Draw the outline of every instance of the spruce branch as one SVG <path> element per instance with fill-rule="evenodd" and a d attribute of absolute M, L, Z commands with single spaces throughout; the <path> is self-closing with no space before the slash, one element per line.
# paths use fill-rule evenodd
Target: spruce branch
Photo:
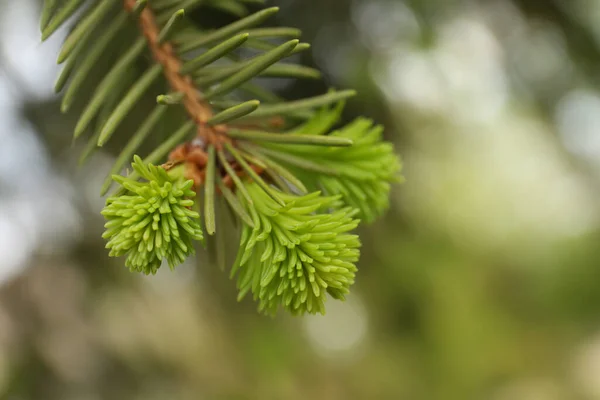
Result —
<path fill-rule="evenodd" d="M 248 15 L 247 4 L 264 2 L 259 0 L 45 0 L 40 26 L 45 40 L 86 4 L 91 7 L 78 17 L 57 58 L 64 67 L 56 83 L 56 91 L 64 91 L 61 110 L 69 113 L 83 98 L 85 102 L 74 131 L 74 140 L 87 139 L 81 159 L 83 163 L 94 151 L 119 138 L 125 140 L 101 189 L 104 196 L 115 181 L 120 187 L 108 197 L 103 213 L 107 223 L 104 235 L 111 256 L 125 256 L 125 263 L 131 270 L 153 275 L 165 260 L 172 269 L 194 253 L 194 241 L 204 241 L 199 212 L 202 208 L 207 243 L 221 267 L 224 260 L 224 232 L 219 222 L 224 208 L 240 221 L 241 235 L 238 256 L 232 269 L 242 298 L 251 291 L 261 311 L 272 315 L 281 307 L 295 314 L 324 312 L 326 295 L 342 300 L 354 282 L 360 246 L 359 238 L 351 233 L 362 219 L 371 222 L 387 208 L 390 184 L 399 180 L 401 164 L 390 143 L 383 142 L 382 129 L 363 117 L 336 130 L 346 100 L 356 95 L 355 90 L 334 90 L 310 98 L 288 101 L 256 83 L 255 78 L 320 79 L 320 71 L 284 61 L 288 58 L 311 47 L 300 41 L 301 31 L 290 27 L 265 28 L 259 26 L 279 11 L 276 6 Z M 212 7 L 236 16 L 237 21 L 211 31 L 198 27 L 189 17 L 191 9 L 202 11 Z M 85 101 L 85 94 L 100 61 L 109 64 Z M 146 116 L 131 132 L 124 127 L 139 110 Z M 133 171 L 125 176 L 117 175 L 133 158 Z M 203 193 L 203 206 L 195 193 Z"/>

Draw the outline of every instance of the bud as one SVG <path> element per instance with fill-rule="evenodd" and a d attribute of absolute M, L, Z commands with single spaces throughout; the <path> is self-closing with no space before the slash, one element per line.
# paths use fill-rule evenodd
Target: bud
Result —
<path fill-rule="evenodd" d="M 302 197 L 278 193 L 286 204 L 282 206 L 275 201 L 256 184 L 249 184 L 247 188 L 254 203 L 253 207 L 246 204 L 256 227 L 243 226 L 241 245 L 232 274 L 238 273 L 238 286 L 241 298 L 251 291 L 258 302 L 260 311 L 274 315 L 280 305 L 294 314 L 314 313 L 325 313 L 326 292 L 336 299 L 344 299 L 354 281 L 359 253 L 360 242 L 358 236 L 348 233 L 357 227 L 359 221 L 353 218 L 357 211 L 350 208 L 344 208 L 328 213 L 328 209 L 340 207 L 339 197 L 322 197 L 318 191 Z"/>
<path fill-rule="evenodd" d="M 110 249 L 110 256 L 126 256 L 126 264 L 131 270 L 154 275 L 165 258 L 172 269 L 183 262 L 189 255 L 194 254 L 193 240 L 203 240 L 198 213 L 190 209 L 194 203 L 195 192 L 191 189 L 193 181 L 185 180 L 180 176 L 172 176 L 164 169 L 150 164 L 146 166 L 139 157 L 135 155 L 132 167 L 146 182 L 141 182 L 120 176 L 112 176 L 127 192 L 108 198 L 102 213 L 107 221 L 105 225 L 106 230 L 102 237 L 109 240 L 105 248 Z"/>

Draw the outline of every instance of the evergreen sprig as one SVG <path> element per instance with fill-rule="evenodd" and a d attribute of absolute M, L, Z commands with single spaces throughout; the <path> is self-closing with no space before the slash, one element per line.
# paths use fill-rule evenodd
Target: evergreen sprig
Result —
<path fill-rule="evenodd" d="M 332 109 L 324 109 L 303 126 L 296 129 L 290 134 L 280 135 L 284 138 L 308 134 L 316 139 L 321 138 L 332 140 L 347 140 L 353 144 L 350 148 L 292 146 L 281 143 L 284 139 L 276 143 L 268 143 L 253 149 L 257 153 L 261 153 L 272 165 L 281 164 L 292 171 L 295 176 L 301 179 L 306 188 L 313 190 L 322 190 L 327 194 L 340 194 L 346 205 L 356 208 L 360 211 L 359 218 L 369 223 L 374 221 L 388 208 L 391 183 L 403 181 L 400 175 L 401 163 L 391 144 L 382 140 L 383 127 L 374 125 L 370 119 L 359 118 L 346 126 L 330 133 L 331 127 L 329 123 L 337 120 L 344 104 L 340 104 Z"/>
<path fill-rule="evenodd" d="M 400 181 L 401 164 L 390 143 L 383 142 L 383 129 L 364 117 L 337 129 L 345 101 L 357 94 L 352 90 L 333 90 L 313 97 L 288 101 L 257 83 L 256 78 L 320 79 L 320 71 L 283 61 L 311 47 L 299 41 L 300 30 L 289 27 L 264 28 L 259 26 L 279 11 L 275 6 L 250 14 L 247 7 L 263 0 L 45 0 L 41 21 L 42 39 L 48 38 L 70 19 L 76 19 L 57 59 L 64 67 L 56 83 L 56 92 L 64 91 L 61 107 L 63 113 L 82 105 L 73 138 L 87 141 L 80 161 L 85 162 L 97 149 L 122 139 L 118 154 L 101 190 L 104 196 L 115 182 L 121 186 L 108 198 L 105 209 L 107 246 L 111 256 L 124 256 L 130 270 L 153 275 L 165 260 L 172 269 L 194 253 L 194 242 L 203 240 L 199 210 L 211 248 L 225 248 L 211 245 L 225 238 L 220 225 L 220 195 L 241 223 L 241 243 L 231 277 L 236 276 L 241 299 L 251 291 L 261 311 L 271 315 L 281 307 L 295 314 L 324 312 L 326 295 L 342 300 L 354 282 L 360 246 L 359 238 L 351 232 L 361 220 L 371 222 L 387 208 L 391 182 Z M 189 16 L 192 10 L 206 11 L 212 8 L 234 15 L 237 21 L 213 30 L 198 26 Z M 133 158 L 133 171 L 125 177 L 118 175 Z M 203 194 L 202 206 L 195 193 Z"/>

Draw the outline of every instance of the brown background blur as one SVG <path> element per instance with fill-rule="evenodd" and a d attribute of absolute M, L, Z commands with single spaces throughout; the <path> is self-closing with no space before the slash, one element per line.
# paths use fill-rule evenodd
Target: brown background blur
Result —
<path fill-rule="evenodd" d="M 600 2 L 593 0 L 271 0 L 283 9 L 273 23 L 303 28 L 303 40 L 314 43 L 312 54 L 301 61 L 323 69 L 328 86 L 357 88 L 361 94 L 348 105 L 346 119 L 365 114 L 386 125 L 386 133 L 404 159 L 406 184 L 394 188 L 391 209 L 378 223 L 360 228 L 364 247 L 353 295 L 344 304 L 329 301 L 327 317 L 293 318 L 283 314 L 274 319 L 259 316 L 252 301 L 236 302 L 234 283 L 201 256 L 176 269 L 145 278 L 128 272 L 120 259 L 109 259 L 103 249 L 100 186 L 115 153 L 98 151 L 87 166 L 76 168 L 81 146 L 70 147 L 75 114 L 61 115 L 51 87 L 59 68 L 54 61 L 65 31 L 41 45 L 38 25 L 39 3 L 34 0 L 0 0 L 0 396 L 10 400 L 183 399 L 296 399 L 553 400 L 600 399 Z M 325 84 L 277 81 L 282 94 L 292 98 L 324 91 Z M 200 18 L 228 22 L 220 14 Z"/>

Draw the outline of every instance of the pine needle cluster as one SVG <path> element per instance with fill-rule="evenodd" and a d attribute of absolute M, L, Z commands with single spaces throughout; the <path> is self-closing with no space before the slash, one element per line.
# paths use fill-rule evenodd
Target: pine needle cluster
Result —
<path fill-rule="evenodd" d="M 323 197 L 319 192 L 298 196 L 276 192 L 276 196 L 282 200 L 283 205 L 276 201 L 257 185 L 251 183 L 247 188 L 254 206 L 244 203 L 251 215 L 253 225 L 244 224 L 239 252 L 231 274 L 238 272 L 238 284 L 240 300 L 250 291 L 259 303 L 259 310 L 272 314 L 281 306 L 294 314 L 325 312 L 326 293 L 337 299 L 344 299 L 354 281 L 359 252 L 360 242 L 358 236 L 349 232 L 356 228 L 359 222 L 354 217 L 358 211 L 348 207 L 340 208 L 339 196 Z"/>
<path fill-rule="evenodd" d="M 131 270 L 154 275 L 165 259 L 172 268 L 181 263 L 189 256 L 194 254 L 193 240 L 202 241 L 203 237 L 198 213 L 190 209 L 194 204 L 195 193 L 191 188 L 194 182 L 169 175 L 163 168 L 144 164 L 139 157 L 135 155 L 132 167 L 147 182 L 143 182 L 120 176 L 113 177 L 129 193 L 108 198 L 102 214 L 106 219 L 104 238 L 108 240 L 107 246 L 111 256 L 126 256 L 126 264 Z"/>

